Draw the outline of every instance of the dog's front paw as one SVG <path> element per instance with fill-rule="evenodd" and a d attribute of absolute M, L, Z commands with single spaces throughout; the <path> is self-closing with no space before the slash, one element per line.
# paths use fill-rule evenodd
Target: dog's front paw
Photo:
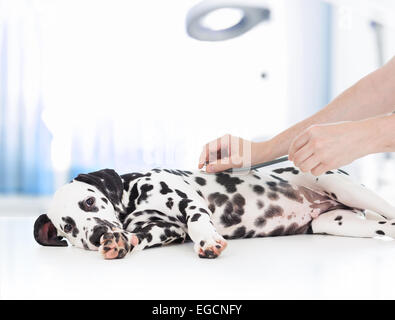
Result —
<path fill-rule="evenodd" d="M 138 239 L 136 235 L 131 234 L 129 238 L 122 232 L 115 232 L 111 233 L 107 233 L 103 234 L 100 240 L 100 244 L 99 251 L 105 259 L 120 259 L 124 257 L 129 252 L 138 244 Z"/>
<path fill-rule="evenodd" d="M 195 244 L 195 250 L 198 254 L 200 258 L 204 258 L 213 259 L 218 257 L 225 248 L 226 248 L 227 244 L 226 240 L 221 236 L 217 233 L 216 235 L 202 239 L 202 240 Z"/>

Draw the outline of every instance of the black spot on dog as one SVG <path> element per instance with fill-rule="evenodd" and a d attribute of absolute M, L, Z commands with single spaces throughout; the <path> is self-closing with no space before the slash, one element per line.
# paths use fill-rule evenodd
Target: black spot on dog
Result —
<path fill-rule="evenodd" d="M 380 221 L 377 223 L 382 224 L 386 224 L 386 221 Z"/>
<path fill-rule="evenodd" d="M 333 220 L 338 221 L 342 220 L 343 217 L 342 216 L 338 216 Z"/>
<path fill-rule="evenodd" d="M 164 169 L 165 172 L 175 175 L 179 176 L 183 176 L 188 177 L 190 173 L 188 172 L 190 171 L 174 170 L 168 169 Z"/>
<path fill-rule="evenodd" d="M 161 169 L 157 168 L 151 170 L 155 172 L 157 173 L 160 173 L 161 171 Z"/>
<path fill-rule="evenodd" d="M 271 232 L 267 235 L 273 237 L 278 236 L 282 236 L 284 233 L 284 228 L 285 227 L 281 226 L 279 227 L 278 227 L 271 231 Z"/>
<path fill-rule="evenodd" d="M 126 209 L 126 215 L 120 215 L 120 220 L 123 224 L 123 222 L 128 214 L 129 214 L 136 210 L 136 201 L 139 196 L 137 184 L 138 183 L 134 184 L 130 192 L 128 205 Z"/>
<path fill-rule="evenodd" d="M 209 215 L 209 213 L 207 212 L 208 211 L 203 208 L 199 208 L 200 213 L 201 212 Z"/>
<path fill-rule="evenodd" d="M 189 203 L 193 201 L 189 199 L 182 199 L 179 203 L 178 208 L 179 206 L 179 211 L 181 212 L 184 217 L 186 217 L 186 213 L 185 209 L 187 208 Z"/>
<path fill-rule="evenodd" d="M 326 175 L 333 174 L 335 173 L 332 171 L 328 171 L 325 173 Z"/>
<path fill-rule="evenodd" d="M 253 174 L 253 177 L 259 180 L 261 179 L 261 177 L 257 175 Z"/>
<path fill-rule="evenodd" d="M 330 195 L 333 199 L 337 200 L 337 198 L 336 194 L 332 193 Z"/>
<path fill-rule="evenodd" d="M 196 206 L 190 206 L 189 209 L 192 210 L 196 209 Z"/>
<path fill-rule="evenodd" d="M 197 191 L 196 191 L 198 195 L 204 199 L 204 197 L 201 191 L 199 190 Z"/>
<path fill-rule="evenodd" d="M 293 223 L 287 227 L 284 232 L 283 235 L 292 235 L 297 234 L 297 229 L 298 231 L 299 225 L 297 223 Z"/>
<path fill-rule="evenodd" d="M 296 175 L 297 173 L 298 175 L 299 171 L 293 167 L 289 167 L 285 168 L 281 168 L 273 170 L 273 172 L 278 173 L 276 174 L 280 174 L 284 172 L 290 172 Z"/>
<path fill-rule="evenodd" d="M 258 199 L 257 204 L 258 209 L 260 209 L 264 207 L 264 205 L 263 201 L 259 200 Z"/>
<path fill-rule="evenodd" d="M 168 198 L 168 202 L 167 200 L 166 205 L 169 209 L 173 209 L 172 208 L 174 204 L 173 199 L 172 198 Z"/>
<path fill-rule="evenodd" d="M 272 181 L 269 181 L 265 183 L 269 186 L 270 190 L 275 191 L 277 191 L 278 190 L 277 185 L 277 183 Z"/>
<path fill-rule="evenodd" d="M 89 250 L 89 248 L 85 240 L 81 238 L 81 241 L 83 246 L 85 250 Z"/>
<path fill-rule="evenodd" d="M 342 173 L 346 175 L 350 175 L 345 171 L 340 169 L 338 169 L 338 172 Z"/>
<path fill-rule="evenodd" d="M 270 205 L 268 209 L 265 210 L 265 218 L 272 218 L 277 216 L 281 216 L 283 213 L 284 212 L 282 207 L 274 205 Z"/>
<path fill-rule="evenodd" d="M 177 218 L 181 223 L 186 225 L 187 223 L 186 214 L 185 216 L 181 215 L 177 215 Z"/>
<path fill-rule="evenodd" d="M 101 200 L 107 204 L 108 204 L 108 200 L 105 198 L 101 198 Z"/>
<path fill-rule="evenodd" d="M 177 169 L 178 170 L 175 170 L 183 176 L 187 177 L 191 174 L 193 174 L 189 171 L 181 170 Z"/>
<path fill-rule="evenodd" d="M 103 225 L 109 227 L 111 229 L 117 228 L 116 227 L 116 225 L 112 223 L 107 220 L 96 217 L 93 217 L 93 218 L 96 222 L 99 225 Z"/>
<path fill-rule="evenodd" d="M 341 226 L 342 224 L 341 220 L 340 222 L 339 220 L 338 225 Z"/>
<path fill-rule="evenodd" d="M 122 175 L 121 177 L 123 181 L 123 186 L 124 190 L 129 190 L 130 187 L 130 183 L 137 179 L 144 177 L 150 177 L 151 175 L 151 173 L 144 174 L 136 172 L 132 173 L 130 173 Z"/>
<path fill-rule="evenodd" d="M 244 181 L 236 177 L 232 177 L 228 174 L 224 173 L 220 172 L 222 173 L 216 173 L 216 179 L 217 183 L 218 183 L 226 188 L 226 190 L 228 193 L 232 193 L 237 191 L 236 185 L 243 183 Z"/>
<path fill-rule="evenodd" d="M 226 227 L 231 227 L 229 226 L 235 225 L 241 222 L 241 218 L 239 214 L 233 212 L 233 205 L 231 201 L 226 201 L 224 212 L 220 219 L 221 223 Z"/>
<path fill-rule="evenodd" d="M 311 223 L 309 223 L 304 225 L 300 226 L 297 230 L 296 229 L 294 234 L 313 234 L 313 229 L 312 231 Z"/>
<path fill-rule="evenodd" d="M 253 187 L 253 191 L 259 195 L 262 195 L 265 191 L 264 187 L 263 187 L 259 185 L 254 185 Z"/>
<path fill-rule="evenodd" d="M 177 195 L 184 199 L 188 198 L 186 197 L 188 196 L 184 193 L 176 189 L 175 188 L 175 193 L 176 191 Z"/>
<path fill-rule="evenodd" d="M 200 240 L 200 246 L 203 247 L 205 243 L 206 242 L 202 240 L 201 242 Z"/>
<path fill-rule="evenodd" d="M 191 219 L 191 222 L 196 222 L 201 216 L 201 214 L 197 213 L 193 215 Z"/>
<path fill-rule="evenodd" d="M 143 184 L 140 189 L 141 192 L 139 198 L 137 200 L 137 204 L 139 204 L 143 201 L 147 200 L 148 196 L 148 192 L 152 190 L 154 188 L 153 185 L 147 184 Z"/>
<path fill-rule="evenodd" d="M 160 193 L 163 194 L 172 193 L 173 191 L 173 190 L 169 188 L 167 184 L 165 182 L 161 181 L 160 183 L 161 187 Z"/>
<path fill-rule="evenodd" d="M 204 178 L 200 177 L 195 177 L 195 179 L 196 183 L 197 183 L 202 186 L 206 185 L 206 180 Z"/>
<path fill-rule="evenodd" d="M 235 239 L 244 237 L 246 233 L 246 227 L 244 226 L 240 226 L 242 227 L 237 228 L 234 232 L 232 236 L 232 238 L 234 238 Z"/>
<path fill-rule="evenodd" d="M 102 235 L 108 231 L 108 227 L 104 225 L 96 225 L 93 227 L 93 231 L 90 237 L 89 238 L 90 243 L 94 245 L 95 247 L 99 247 L 100 245 L 100 239 Z"/>
<path fill-rule="evenodd" d="M 244 197 L 240 194 L 238 193 L 234 195 L 232 199 L 234 212 L 239 215 L 243 215 L 244 213 L 244 207 L 246 202 Z"/>
<path fill-rule="evenodd" d="M 219 207 L 223 205 L 229 198 L 227 195 L 219 193 L 220 192 L 217 192 L 210 194 L 208 197 L 209 202 L 213 202 L 215 205 Z"/>
<path fill-rule="evenodd" d="M 215 205 L 211 203 L 211 204 L 208 205 L 209 210 L 213 213 L 215 212 Z"/>
<path fill-rule="evenodd" d="M 152 209 L 148 209 L 143 211 L 148 214 L 154 214 L 162 216 L 166 216 L 167 215 L 162 212 L 157 210 Z"/>
<path fill-rule="evenodd" d="M 285 196 L 287 198 L 291 200 L 296 201 L 300 203 L 303 203 L 303 198 L 298 192 L 298 191 L 293 189 L 290 185 L 285 188 L 278 188 L 278 192 Z"/>
<path fill-rule="evenodd" d="M 376 233 L 376 234 L 381 235 L 385 235 L 385 232 L 381 230 L 377 230 Z"/>
<path fill-rule="evenodd" d="M 279 195 L 277 193 L 273 192 L 269 192 L 267 195 L 267 197 L 271 200 L 277 200 L 279 199 Z"/>
<path fill-rule="evenodd" d="M 254 223 L 255 226 L 258 227 L 262 227 L 266 224 L 266 220 L 264 216 L 261 216 L 257 218 L 256 219 Z"/>
<path fill-rule="evenodd" d="M 273 178 L 279 180 L 279 181 L 284 183 L 288 183 L 288 181 L 274 175 L 269 175 Z"/>
<path fill-rule="evenodd" d="M 87 190 L 91 192 L 96 192 L 93 190 L 88 188 Z"/>
<path fill-rule="evenodd" d="M 255 233 L 255 231 L 254 230 L 250 230 L 249 233 L 248 231 L 244 237 L 245 238 L 250 238 L 254 237 Z"/>

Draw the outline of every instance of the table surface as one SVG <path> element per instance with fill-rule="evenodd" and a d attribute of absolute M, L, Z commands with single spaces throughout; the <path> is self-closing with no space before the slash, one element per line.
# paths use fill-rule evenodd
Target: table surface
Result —
<path fill-rule="evenodd" d="M 232 240 L 222 256 L 214 260 L 199 259 L 193 252 L 191 243 L 151 249 L 132 254 L 121 260 L 103 260 L 97 252 L 84 250 L 72 247 L 63 248 L 39 246 L 32 237 L 34 217 L 0 217 L 0 298 L 5 299 L 72 299 L 338 299 L 380 299 L 395 298 L 395 242 L 376 239 L 362 239 L 314 235 L 304 235 L 270 238 Z"/>

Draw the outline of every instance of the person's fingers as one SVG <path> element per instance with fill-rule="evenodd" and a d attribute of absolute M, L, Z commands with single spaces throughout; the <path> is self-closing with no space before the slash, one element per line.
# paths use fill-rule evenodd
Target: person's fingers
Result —
<path fill-rule="evenodd" d="M 202 169 L 205 163 L 206 153 L 206 145 L 205 145 L 202 150 L 200 156 L 199 155 L 198 169 Z"/>
<path fill-rule="evenodd" d="M 310 172 L 313 168 L 317 167 L 320 163 L 319 159 L 313 154 L 309 158 L 304 161 L 298 166 L 301 171 L 304 172 Z"/>
<path fill-rule="evenodd" d="M 226 170 L 231 168 L 240 167 L 242 166 L 242 162 L 239 158 L 238 156 L 235 156 L 230 158 L 228 157 L 220 159 L 221 160 L 214 161 L 206 166 L 206 171 L 210 173 L 219 172 Z"/>
<path fill-rule="evenodd" d="M 199 169 L 203 168 L 203 167 L 208 160 L 208 144 L 205 144 L 203 148 L 199 158 L 199 163 L 198 165 Z"/>
<path fill-rule="evenodd" d="M 231 135 L 227 134 L 208 143 L 204 146 L 199 158 L 199 162 L 198 166 L 200 170 L 205 164 L 206 164 L 217 160 L 230 155 L 230 145 Z"/>
<path fill-rule="evenodd" d="M 320 164 L 312 169 L 311 172 L 314 176 L 318 176 L 321 175 L 329 170 L 324 164 L 320 163 Z"/>
<path fill-rule="evenodd" d="M 299 136 L 295 138 L 291 144 L 291 145 L 288 152 L 288 156 L 291 161 L 293 161 L 294 156 L 297 151 L 308 143 L 309 140 L 309 136 L 308 132 L 304 132 Z"/>
<path fill-rule="evenodd" d="M 293 158 L 294 165 L 298 167 L 314 153 L 313 149 L 311 148 L 310 147 L 308 143 L 307 145 L 306 145 L 298 150 L 294 155 Z"/>

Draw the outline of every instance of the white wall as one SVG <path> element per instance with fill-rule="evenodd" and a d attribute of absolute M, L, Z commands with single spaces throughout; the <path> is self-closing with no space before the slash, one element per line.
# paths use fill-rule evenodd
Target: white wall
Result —
<path fill-rule="evenodd" d="M 391 23 L 388 19 L 392 12 L 395 22 L 395 6 L 388 10 L 378 5 L 384 5 L 385 1 L 374 2 L 377 8 L 368 10 L 368 4 L 373 6 L 373 2 L 368 1 L 363 1 L 367 3 L 367 7 L 363 8 L 363 2 L 358 2 L 357 6 L 343 5 L 339 5 L 334 8 L 333 38 L 333 45 L 332 49 L 333 61 L 332 96 L 334 97 L 355 83 L 361 78 L 379 67 L 378 55 L 377 51 L 375 34 L 370 24 L 372 19 L 384 23 L 383 28 L 384 61 L 387 61 L 395 55 L 395 24 Z M 382 154 L 377 155 L 372 155 L 356 161 L 346 168 L 350 171 L 367 186 L 381 193 L 389 200 L 393 199 L 393 190 L 395 186 L 395 162 L 394 158 L 388 159 Z"/>

